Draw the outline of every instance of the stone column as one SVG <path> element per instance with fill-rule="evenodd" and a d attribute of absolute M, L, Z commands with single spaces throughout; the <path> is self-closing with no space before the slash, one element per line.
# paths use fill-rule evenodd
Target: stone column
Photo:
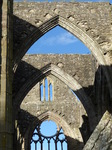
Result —
<path fill-rule="evenodd" d="M 13 150 L 13 132 L 12 115 L 12 49 L 12 19 L 13 1 L 11 0 L 1 0 L 0 3 L 0 150 Z"/>

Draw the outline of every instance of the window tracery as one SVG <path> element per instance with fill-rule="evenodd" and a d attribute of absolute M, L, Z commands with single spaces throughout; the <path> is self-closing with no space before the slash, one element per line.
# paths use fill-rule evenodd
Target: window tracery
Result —
<path fill-rule="evenodd" d="M 59 127 L 56 129 L 56 133 L 52 135 L 46 135 L 41 132 L 41 125 L 37 125 L 33 133 L 30 146 L 30 150 L 68 150 L 67 140 L 66 137 L 63 132 L 62 127 L 57 126 Z M 47 131 L 47 127 L 46 125 L 46 129 Z M 49 129 L 50 131 L 50 128 Z"/>
<path fill-rule="evenodd" d="M 53 101 L 53 83 L 51 79 L 47 77 L 43 79 L 40 83 L 40 101 L 43 101 L 41 102 L 46 101 L 46 102 L 49 101 Z"/>

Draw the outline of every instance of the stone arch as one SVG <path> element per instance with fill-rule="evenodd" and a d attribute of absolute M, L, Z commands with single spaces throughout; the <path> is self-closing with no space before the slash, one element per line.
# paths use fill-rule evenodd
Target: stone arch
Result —
<path fill-rule="evenodd" d="M 57 26 L 58 25 L 65 29 L 69 32 L 71 33 L 83 42 L 89 49 L 93 54 L 95 58 L 96 58 L 100 65 L 106 65 L 106 62 L 104 58 L 102 53 L 101 48 L 98 43 L 97 43 L 95 39 L 94 39 L 89 35 L 88 34 L 88 33 L 79 27 L 74 23 L 69 20 L 66 19 L 61 16 L 57 15 L 59 16 L 56 16 L 50 19 L 45 22 L 35 30 L 32 33 L 25 41 L 20 47 L 20 49 L 18 55 L 15 56 L 18 56 L 14 58 L 14 62 L 16 65 L 16 63 L 18 64 L 23 56 L 24 56 L 27 51 L 32 45 L 34 43 L 41 37 L 50 30 Z"/>
<path fill-rule="evenodd" d="M 32 33 L 29 37 L 27 37 L 25 41 L 20 47 L 19 51 L 14 58 L 14 66 L 13 70 L 15 71 L 17 67 L 18 64 L 27 51 L 32 45 L 33 44 L 41 37 L 50 30 L 52 29 L 58 25 L 67 30 L 67 31 L 71 33 L 83 42 L 89 49 L 91 51 L 98 62 L 99 64 L 103 69 L 107 79 L 110 91 L 110 96 L 112 96 L 111 92 L 112 94 L 111 88 L 112 90 L 111 80 L 110 71 L 109 67 L 104 67 L 107 66 L 107 63 L 102 53 L 102 50 L 100 46 L 95 39 L 92 38 L 91 35 L 90 35 L 80 27 L 74 23 L 69 20 L 64 18 L 64 17 L 57 15 L 54 17 L 53 17 L 45 22 L 37 28 Z"/>
<path fill-rule="evenodd" d="M 24 143 L 25 145 L 24 150 L 29 149 L 30 142 L 32 135 L 32 134 L 34 130 L 37 125 L 37 124 L 41 124 L 43 122 L 47 120 L 51 120 L 55 122 L 57 126 L 61 126 L 64 132 L 64 133 L 69 141 L 70 141 L 69 138 L 73 140 L 74 138 L 74 141 L 77 140 L 82 143 L 83 143 L 82 135 L 81 134 L 79 130 L 80 129 L 74 129 L 74 132 L 67 123 L 62 117 L 55 113 L 50 111 L 46 111 L 48 112 L 45 112 L 41 114 L 38 116 L 37 115 L 37 119 L 36 119 L 32 122 L 30 124 L 27 131 L 26 130 L 25 139 L 25 143 Z M 76 132 L 78 134 L 75 134 L 75 130 Z"/>
<path fill-rule="evenodd" d="M 81 101 L 87 113 L 89 118 L 90 118 L 89 120 L 91 120 L 90 122 L 90 127 L 91 129 L 94 128 L 95 124 L 96 124 L 95 113 L 93 105 L 90 98 L 88 97 L 83 89 L 83 87 L 79 84 L 77 80 L 76 80 L 68 74 L 63 71 L 58 67 L 52 64 L 48 64 L 48 65 L 41 69 L 41 72 L 38 76 L 35 72 L 32 76 L 23 86 L 18 92 L 16 96 L 15 95 L 14 104 L 16 105 L 15 109 L 17 109 L 20 105 L 24 98 L 27 94 L 32 88 L 32 87 L 42 79 L 48 75 L 51 74 L 55 76 L 68 86 L 70 89 L 74 91 L 74 92 Z M 94 118 L 94 120 L 92 120 L 90 119 L 92 118 Z"/>

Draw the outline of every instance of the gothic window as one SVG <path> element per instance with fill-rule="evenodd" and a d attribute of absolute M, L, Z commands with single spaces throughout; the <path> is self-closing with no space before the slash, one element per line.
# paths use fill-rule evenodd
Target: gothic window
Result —
<path fill-rule="evenodd" d="M 50 101 L 52 101 L 53 97 L 53 92 L 52 94 L 53 91 L 51 82 L 49 86 L 50 92 Z"/>
<path fill-rule="evenodd" d="M 45 100 L 48 101 L 48 88 L 49 90 L 48 85 L 48 81 L 46 77 L 45 79 Z"/>
<path fill-rule="evenodd" d="M 47 77 L 43 79 L 40 83 L 40 100 L 43 101 L 53 101 L 53 84 L 50 78 Z"/>
<path fill-rule="evenodd" d="M 40 89 L 41 93 L 40 91 L 41 96 L 40 94 L 41 100 L 42 102 L 44 98 L 43 95 L 43 84 L 40 84 Z"/>
<path fill-rule="evenodd" d="M 66 136 L 65 136 L 63 132 L 62 127 L 57 127 L 55 123 L 52 121 L 45 121 L 41 124 L 36 126 L 36 127 L 33 133 L 30 146 L 30 150 L 66 150 L 68 149 Z"/>

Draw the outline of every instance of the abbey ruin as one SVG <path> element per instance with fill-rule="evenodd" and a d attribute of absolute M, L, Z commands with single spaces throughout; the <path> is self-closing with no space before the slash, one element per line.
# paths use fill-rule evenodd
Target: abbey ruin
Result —
<path fill-rule="evenodd" d="M 57 143 L 61 142 L 61 150 L 64 150 L 62 146 L 64 142 L 67 143 L 67 150 L 112 150 L 112 6 L 107 2 L 91 3 L 93 2 L 51 2 L 13 2 L 13 0 L 1 0 L 0 3 L 0 150 L 44 150 L 42 145 L 45 139 L 48 143 L 48 150 L 52 150 L 50 147 L 50 140 L 54 140 L 55 150 L 58 150 Z M 48 54 L 44 55 L 40 54 L 30 55 L 26 53 L 31 46 L 41 37 L 56 26 L 62 27 L 82 41 L 87 46 L 92 53 L 87 55 L 73 54 Z M 58 128 L 55 137 L 45 137 L 40 132 L 40 124 L 46 120 L 51 120 L 55 122 Z M 61 129 L 63 129 L 63 133 L 66 139 L 62 140 L 58 137 L 61 133 Z M 42 148 L 38 149 L 35 145 L 39 142 Z M 32 137 L 37 134 L 39 139 L 35 140 Z M 34 142 L 35 148 L 31 149 L 31 142 Z M 48 92 L 48 97 L 45 96 L 46 88 Z M 37 133 L 34 132 L 36 127 Z"/>

